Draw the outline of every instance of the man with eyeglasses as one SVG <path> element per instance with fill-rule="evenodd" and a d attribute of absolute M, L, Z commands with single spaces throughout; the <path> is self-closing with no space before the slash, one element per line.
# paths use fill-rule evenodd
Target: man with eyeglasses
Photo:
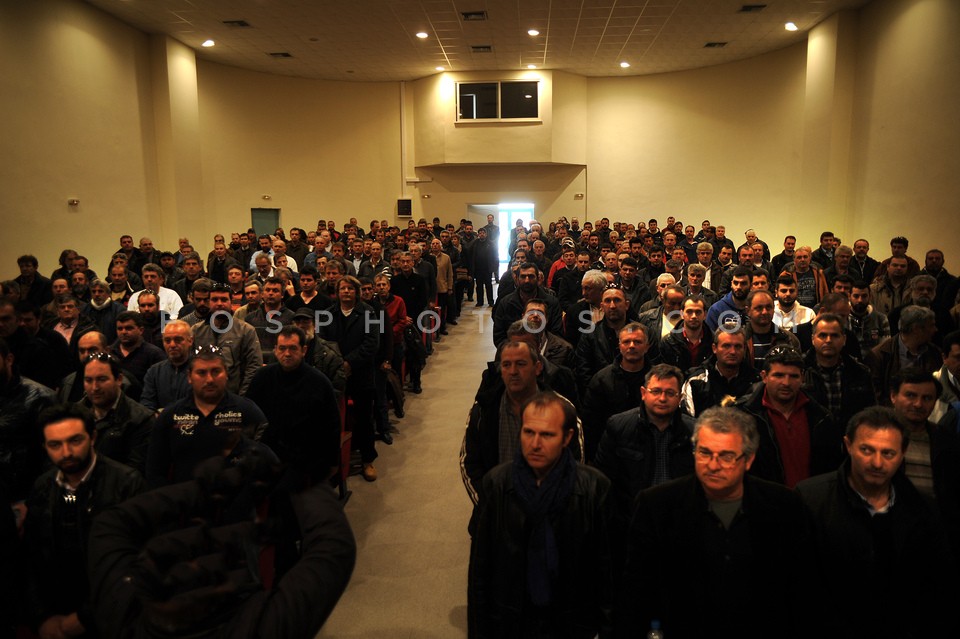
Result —
<path fill-rule="evenodd" d="M 743 637 L 808 637 L 811 603 L 810 539 L 803 506 L 797 494 L 781 486 L 747 475 L 761 444 L 753 418 L 732 408 L 713 408 L 703 413 L 694 425 L 691 460 L 695 473 L 639 492 L 628 533 L 625 569 L 614 617 L 616 636 L 639 637 L 658 619 L 666 637 L 705 637 L 732 632 Z M 749 614 L 730 602 L 733 595 L 749 603 Z"/>
<path fill-rule="evenodd" d="M 691 473 L 693 469 L 690 440 L 694 421 L 679 410 L 683 380 L 683 373 L 674 366 L 659 364 L 649 370 L 640 389 L 641 401 L 639 406 L 611 416 L 606 422 L 596 452 L 594 463 L 611 481 L 612 514 L 611 533 L 615 555 L 614 565 L 622 565 L 626 533 L 636 496 L 642 490 Z"/>
<path fill-rule="evenodd" d="M 842 430 L 828 410 L 812 399 L 801 389 L 804 363 L 799 351 L 791 347 L 779 345 L 771 349 L 764 360 L 761 381 L 750 394 L 738 400 L 735 406 L 753 417 L 759 430 L 760 447 L 751 471 L 755 476 L 793 488 L 796 483 L 813 475 L 835 468 L 842 459 Z"/>
<path fill-rule="evenodd" d="M 188 365 L 188 379 L 191 389 L 190 395 L 165 408 L 158 418 L 151 432 L 146 471 L 147 482 L 152 488 L 191 479 L 196 465 L 209 458 L 219 456 L 234 458 L 251 448 L 259 448 L 261 453 L 275 458 L 270 448 L 257 444 L 267 425 L 266 417 L 255 403 L 228 390 L 229 378 L 224 350 L 216 346 L 197 346 Z"/>
<path fill-rule="evenodd" d="M 843 440 L 848 456 L 837 470 L 802 481 L 796 488 L 809 511 L 814 533 L 816 565 L 819 571 L 817 608 L 828 622 L 834 637 L 939 637 L 953 622 L 956 598 L 955 568 L 941 523 L 902 468 L 908 462 L 910 429 L 901 416 L 889 408 L 871 407 L 852 417 Z M 877 606 L 877 590 L 865 584 L 903 584 L 897 591 L 896 603 L 884 606 L 882 614 L 863 614 Z"/>
<path fill-rule="evenodd" d="M 84 397 L 78 404 L 94 414 L 96 433 L 95 448 L 98 453 L 133 468 L 143 475 L 145 469 L 149 435 L 154 423 L 153 412 L 128 396 L 123 391 L 123 372 L 117 360 L 107 353 L 96 353 L 88 356 L 83 368 L 83 379 Z"/>
<path fill-rule="evenodd" d="M 163 345 L 168 358 L 150 367 L 145 375 L 143 392 L 139 403 L 158 413 L 165 407 L 187 396 L 191 390 L 187 378 L 187 365 L 192 354 L 194 340 L 190 325 L 181 320 L 173 320 L 166 325 L 163 335 Z"/>

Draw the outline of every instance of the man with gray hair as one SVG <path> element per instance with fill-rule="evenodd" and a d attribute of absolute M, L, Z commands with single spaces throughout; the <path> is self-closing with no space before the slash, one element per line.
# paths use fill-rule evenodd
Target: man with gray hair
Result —
<path fill-rule="evenodd" d="M 705 411 L 695 423 L 692 439 L 694 473 L 640 492 L 634 503 L 634 513 L 628 534 L 626 562 L 619 603 L 614 617 L 617 636 L 640 636 L 658 619 L 665 636 L 689 637 L 708 636 L 719 627 L 735 627 L 742 636 L 805 636 L 804 619 L 810 618 L 808 600 L 811 584 L 809 531 L 801 499 L 792 490 L 748 475 L 760 443 L 755 421 L 749 416 L 732 408 L 715 408 Z M 750 614 L 716 594 L 714 580 L 691 577 L 706 574 L 722 575 L 723 588 L 750 602 Z M 658 574 L 657 580 L 643 577 Z"/>
<path fill-rule="evenodd" d="M 935 344 L 940 345 L 942 338 L 954 328 L 948 313 L 937 307 L 941 306 L 936 303 L 938 288 L 937 279 L 931 275 L 921 274 L 915 276 L 909 280 L 904 296 L 909 302 L 891 311 L 888 316 L 892 335 L 897 335 L 900 317 L 905 307 L 911 304 L 934 310 L 937 333 L 933 340 Z"/>
<path fill-rule="evenodd" d="M 931 373 L 938 371 L 943 363 L 942 352 L 932 341 L 937 330 L 934 311 L 923 306 L 911 305 L 903 309 L 898 322 L 899 334 L 887 338 L 865 355 L 865 362 L 872 371 L 874 391 L 880 405 L 890 406 L 890 398 L 888 392 L 890 381 L 902 368 L 915 367 Z"/>
<path fill-rule="evenodd" d="M 134 311 L 139 311 L 138 300 L 140 294 L 148 290 L 158 295 L 159 309 L 169 314 L 169 319 L 175 319 L 179 316 L 179 312 L 183 305 L 183 302 L 178 294 L 172 289 L 161 286 L 167 277 L 161 266 L 150 263 L 144 265 L 141 272 L 144 288 L 130 296 L 127 306 L 127 310 Z"/>

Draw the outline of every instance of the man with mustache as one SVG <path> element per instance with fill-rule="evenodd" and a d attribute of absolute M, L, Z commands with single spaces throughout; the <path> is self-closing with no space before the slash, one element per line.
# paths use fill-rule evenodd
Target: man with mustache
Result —
<path fill-rule="evenodd" d="M 94 416 L 79 405 L 58 405 L 41 413 L 38 424 L 44 440 L 44 448 L 53 466 L 36 481 L 27 503 L 27 513 L 24 529 L 24 545 L 29 566 L 26 611 L 41 637 L 82 636 L 92 625 L 92 608 L 85 561 L 88 535 L 91 523 L 99 513 L 143 491 L 145 487 L 142 476 L 133 469 L 96 453 L 97 430 Z"/>
<path fill-rule="evenodd" d="M 192 391 L 189 396 L 165 408 L 159 417 L 151 433 L 147 464 L 147 482 L 153 487 L 189 480 L 195 467 L 202 461 L 215 456 L 235 457 L 247 449 L 259 447 L 257 442 L 267 426 L 267 420 L 260 408 L 252 401 L 227 390 L 229 380 L 225 355 L 219 346 L 201 346 L 195 350 L 194 356 L 188 365 L 188 380 Z"/>

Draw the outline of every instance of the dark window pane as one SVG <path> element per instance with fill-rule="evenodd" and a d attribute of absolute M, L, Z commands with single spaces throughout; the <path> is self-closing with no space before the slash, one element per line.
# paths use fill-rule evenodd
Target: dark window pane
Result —
<path fill-rule="evenodd" d="M 470 119 L 498 119 L 497 104 L 497 95 L 498 83 L 493 83 L 465 83 L 459 85 L 459 96 L 460 114 L 459 119 L 463 120 Z"/>
<path fill-rule="evenodd" d="M 501 118 L 538 118 L 538 82 L 532 82 L 502 82 L 501 87 Z"/>

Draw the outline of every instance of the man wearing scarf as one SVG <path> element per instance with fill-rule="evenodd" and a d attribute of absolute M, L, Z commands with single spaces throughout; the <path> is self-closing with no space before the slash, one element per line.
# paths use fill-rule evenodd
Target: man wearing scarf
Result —
<path fill-rule="evenodd" d="M 577 424 L 576 411 L 570 402 L 553 392 L 541 392 L 528 401 L 523 408 L 519 450 L 513 460 L 497 466 L 484 477 L 471 553 L 468 594 L 469 637 L 474 638 L 567 637 L 588 639 L 610 635 L 611 568 L 607 527 L 609 482 L 599 471 L 578 463 L 568 448 Z"/>

